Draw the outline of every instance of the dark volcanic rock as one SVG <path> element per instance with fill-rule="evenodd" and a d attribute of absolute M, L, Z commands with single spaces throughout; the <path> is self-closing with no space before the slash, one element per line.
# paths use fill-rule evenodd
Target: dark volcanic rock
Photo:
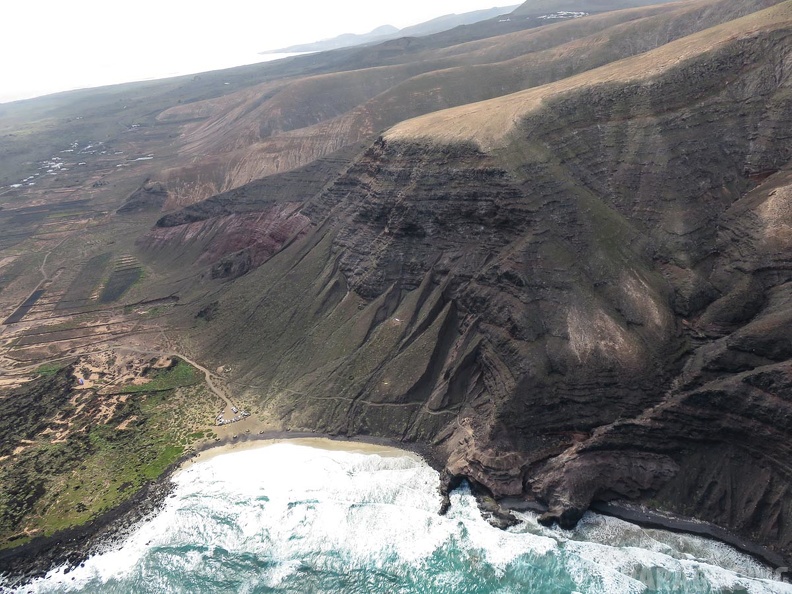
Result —
<path fill-rule="evenodd" d="M 544 519 L 571 527 L 594 500 L 639 499 L 712 521 L 791 557 L 791 531 L 789 371 L 792 343 L 790 164 L 792 149 L 783 131 L 792 129 L 790 30 L 780 26 L 740 37 L 650 77 L 625 84 L 592 83 L 542 98 L 496 149 L 424 139 L 381 138 L 328 187 L 300 206 L 298 214 L 312 221 L 302 237 L 235 284 L 204 336 L 208 356 L 241 361 L 239 379 L 262 387 L 270 410 L 290 428 L 433 442 L 451 477 L 467 477 L 496 497 L 530 497 L 549 506 Z M 243 318 L 245 327 L 221 330 Z"/>
<path fill-rule="evenodd" d="M 219 306 L 219 302 L 215 301 L 203 308 L 197 313 L 195 317 L 207 321 L 212 321 L 216 317 Z"/>
<path fill-rule="evenodd" d="M 215 279 L 233 279 L 245 274 L 267 260 L 286 245 L 303 235 L 310 224 L 309 219 L 299 212 L 300 203 L 264 203 L 257 211 L 214 216 L 156 227 L 137 243 L 151 255 L 162 261 L 171 261 L 180 266 L 194 264 L 211 266 L 210 276 Z"/>
<path fill-rule="evenodd" d="M 129 214 L 142 212 L 150 210 L 160 210 L 164 205 L 168 195 L 167 189 L 161 182 L 153 182 L 147 179 L 145 183 L 128 197 L 123 206 L 118 209 L 116 213 L 123 214 Z"/>
<path fill-rule="evenodd" d="M 253 265 L 251 254 L 248 250 L 244 250 L 226 256 L 211 267 L 211 277 L 214 279 L 223 279 L 230 280 L 243 275 L 250 271 Z"/>
<path fill-rule="evenodd" d="M 705 518 L 792 560 L 791 429 L 792 375 L 792 4 L 778 0 L 694 0 L 540 26 L 539 18 L 481 25 L 429 38 L 398 40 L 381 46 L 303 57 L 169 82 L 134 85 L 92 98 L 86 92 L 39 100 L 28 112 L 55 122 L 57 114 L 98 112 L 73 130 L 104 137 L 110 117 L 146 121 L 141 131 L 124 130 L 123 141 L 150 147 L 165 168 L 134 192 L 117 213 L 146 213 L 146 217 L 104 218 L 115 188 L 139 185 L 133 169 L 90 173 L 95 192 L 69 205 L 96 208 L 106 237 L 126 238 L 154 212 L 171 208 L 136 246 L 146 272 L 139 306 L 178 301 L 175 307 L 117 311 L 144 333 L 161 322 L 210 367 L 219 365 L 255 412 L 289 431 L 390 438 L 403 443 L 432 444 L 432 460 L 444 468 L 443 493 L 469 480 L 485 515 L 502 528 L 515 520 L 496 503 L 504 498 L 543 512 L 542 521 L 571 527 L 593 502 L 631 499 L 681 515 Z M 44 431 L 44 411 L 69 405 L 66 374 L 0 398 L 0 456 Z M 14 506 L 0 505 L 0 520 L 22 537 L 22 521 L 47 494 L 34 463 L 22 473 L 15 464 L 4 479 Z M 33 188 L 38 205 L 4 212 L 6 221 L 55 230 L 46 188 Z M 3 154 L 27 168 L 65 127 L 31 132 L 30 155 L 23 144 Z M 49 563 L 72 557 L 70 537 L 30 544 Z M 57 467 L 77 471 L 92 440 L 76 431 L 74 455 Z M 22 287 L 22 257 L 0 279 L 9 299 Z M 57 269 L 44 281 L 51 296 L 70 275 L 51 259 Z M 735 23 L 731 20 L 773 4 L 779 9 Z M 102 269 L 111 253 L 85 254 Z M 536 26 L 537 30 L 489 39 L 493 35 Z M 25 114 L 28 102 L 2 109 Z M 16 554 L 3 552 L 0 567 Z M 18 187 L 7 198 L 25 197 Z"/>

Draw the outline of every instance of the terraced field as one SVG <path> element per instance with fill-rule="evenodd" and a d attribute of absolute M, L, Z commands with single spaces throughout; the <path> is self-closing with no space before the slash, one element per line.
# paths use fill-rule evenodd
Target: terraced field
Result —
<path fill-rule="evenodd" d="M 65 310 L 85 307 L 96 301 L 95 292 L 105 276 L 106 270 L 112 259 L 112 254 L 108 252 L 90 258 L 79 272 L 56 306 L 55 310 Z"/>
<path fill-rule="evenodd" d="M 36 303 L 46 292 L 44 289 L 38 289 L 32 294 L 15 310 L 13 314 L 6 319 L 2 324 L 9 325 L 21 321 L 33 307 Z"/>
<path fill-rule="evenodd" d="M 114 269 L 98 297 L 98 303 L 103 304 L 108 304 L 116 302 L 119 299 L 142 277 L 143 271 L 136 259 L 132 256 L 122 256 L 116 261 Z"/>

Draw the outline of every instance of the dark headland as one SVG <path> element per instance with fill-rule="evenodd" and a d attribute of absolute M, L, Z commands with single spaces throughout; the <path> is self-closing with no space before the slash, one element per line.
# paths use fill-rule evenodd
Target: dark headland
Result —
<path fill-rule="evenodd" d="M 448 485 L 468 478 L 493 518 L 509 523 L 487 499 L 536 502 L 543 522 L 572 527 L 591 506 L 650 524 L 685 530 L 699 526 L 777 565 L 792 566 L 792 53 L 792 0 L 693 0 L 662 2 L 588 0 L 575 11 L 564 0 L 529 0 L 508 15 L 425 36 L 402 38 L 199 75 L 67 93 L 0 105 L 0 320 L 0 494 L 0 549 L 5 560 L 49 547 L 46 535 L 65 534 L 49 561 L 71 558 L 70 540 L 138 520 L 163 494 L 172 465 L 205 446 L 270 431 L 375 438 L 425 449 Z"/>

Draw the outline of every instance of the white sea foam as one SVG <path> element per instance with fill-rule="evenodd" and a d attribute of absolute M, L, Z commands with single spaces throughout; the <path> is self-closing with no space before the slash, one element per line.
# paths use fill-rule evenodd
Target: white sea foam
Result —
<path fill-rule="evenodd" d="M 71 572 L 58 570 L 22 590 L 40 593 L 63 592 L 190 592 L 183 584 L 220 577 L 235 584 L 216 587 L 223 591 L 254 592 L 263 587 L 294 592 L 294 583 L 307 584 L 318 575 L 342 576 L 355 571 L 396 580 L 427 580 L 425 585 L 399 588 L 392 591 L 460 592 L 471 577 L 488 575 L 498 592 L 525 592 L 540 567 L 549 581 L 556 578 L 582 594 L 664 592 L 719 592 L 738 588 L 753 593 L 792 592 L 792 586 L 766 580 L 770 571 L 726 546 L 693 537 L 646 530 L 625 522 L 588 513 L 576 531 L 540 527 L 533 513 L 517 514 L 524 521 L 504 532 L 483 521 L 471 493 L 464 487 L 451 494 L 451 508 L 447 516 L 439 516 L 438 474 L 414 456 L 391 456 L 319 449 L 288 443 L 276 443 L 265 447 L 222 455 L 197 463 L 174 476 L 176 490 L 154 518 L 141 524 L 117 549 L 96 555 Z M 436 558 L 457 559 L 457 566 Z M 544 586 L 533 586 L 531 591 L 540 592 Z"/>

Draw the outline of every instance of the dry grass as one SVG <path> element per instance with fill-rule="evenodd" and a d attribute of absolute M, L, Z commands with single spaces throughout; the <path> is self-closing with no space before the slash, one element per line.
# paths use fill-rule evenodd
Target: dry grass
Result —
<path fill-rule="evenodd" d="M 656 78 L 687 61 L 725 46 L 737 39 L 749 37 L 763 31 L 782 29 L 792 25 L 792 2 L 788 1 L 779 5 L 675 41 L 649 52 L 613 63 L 554 83 L 485 101 L 437 112 L 402 122 L 389 130 L 385 136 L 386 140 L 395 141 L 403 140 L 428 142 L 455 143 L 473 142 L 485 151 L 500 147 L 523 118 L 541 109 L 545 102 L 561 95 L 596 86 L 632 83 Z"/>

